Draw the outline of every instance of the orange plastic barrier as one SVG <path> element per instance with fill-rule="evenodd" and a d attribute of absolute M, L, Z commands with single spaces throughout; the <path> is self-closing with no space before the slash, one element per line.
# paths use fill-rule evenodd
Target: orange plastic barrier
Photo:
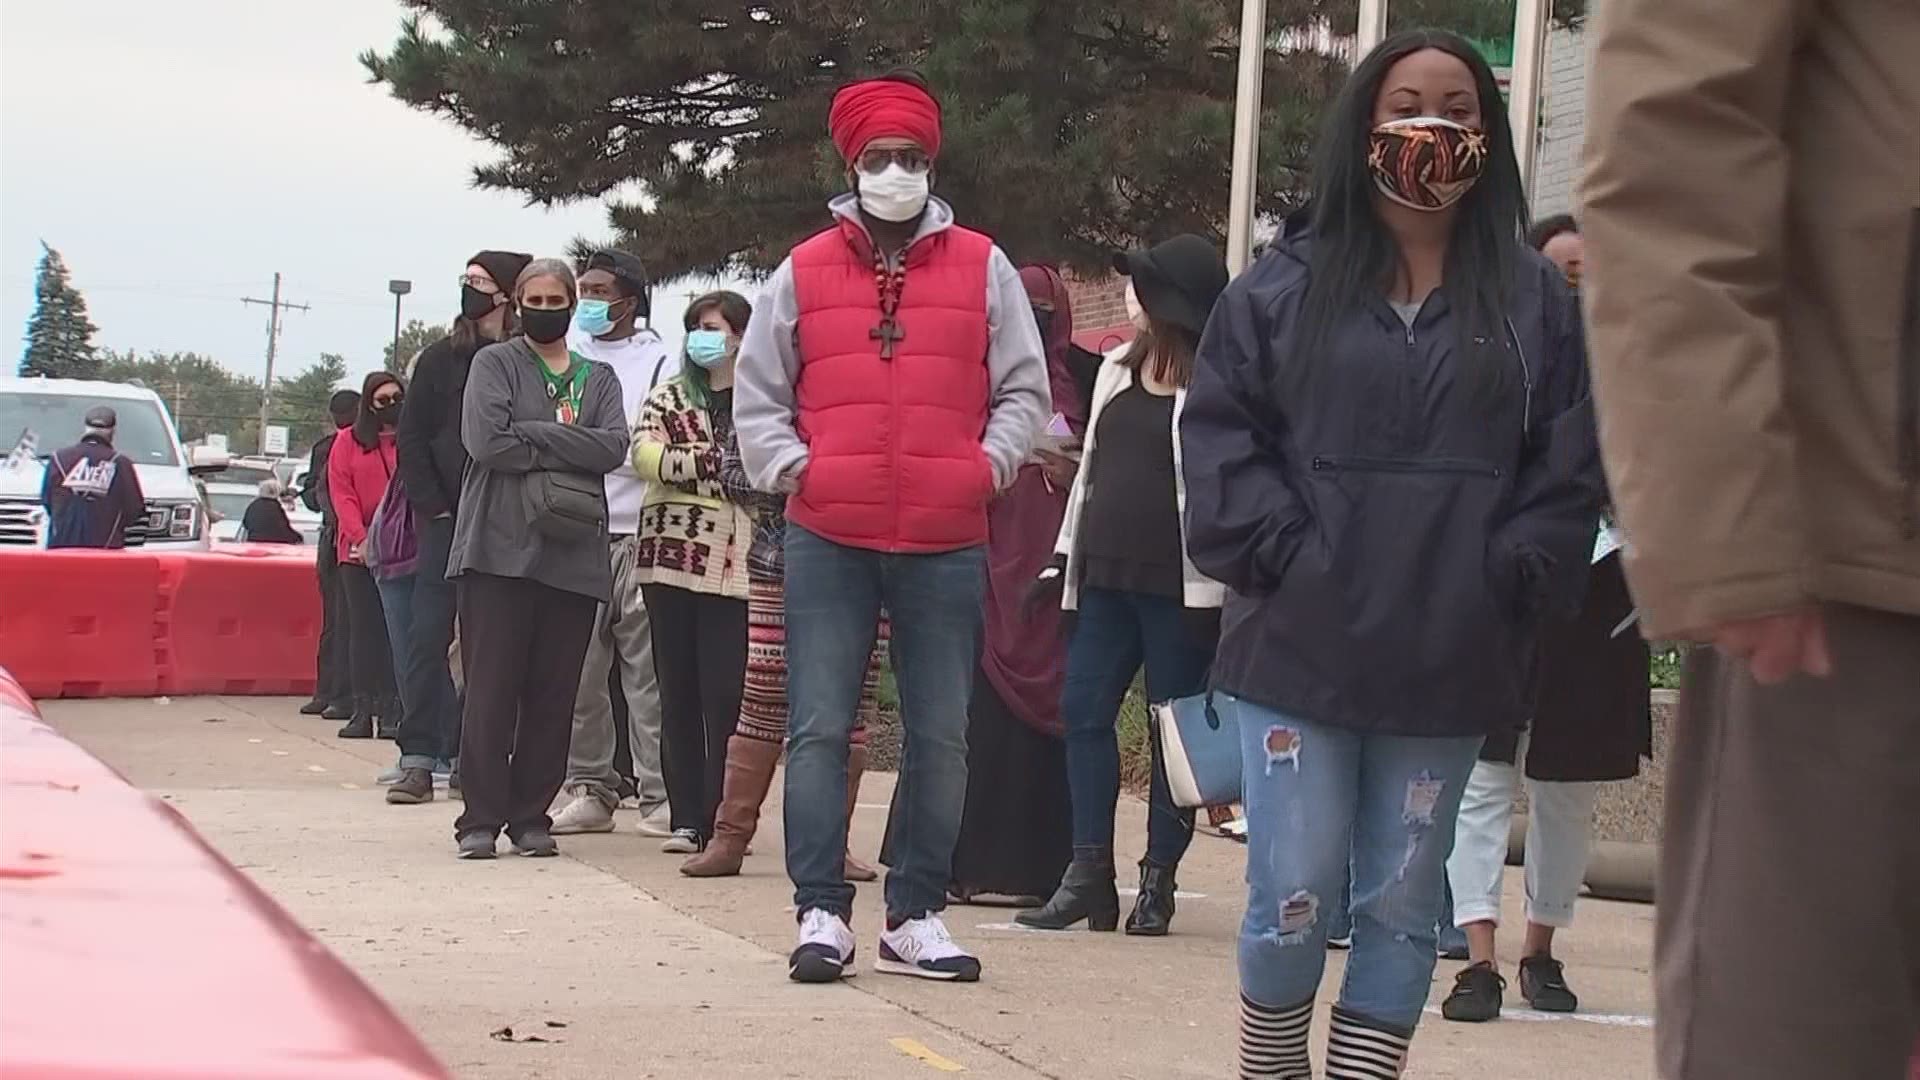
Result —
<path fill-rule="evenodd" d="M 154 622 L 160 574 L 157 556 L 138 552 L 78 550 L 0 550 L 0 663 L 17 673 L 28 691 L 38 697 L 147 696 L 158 692 L 160 677 Z"/>
<path fill-rule="evenodd" d="M 281 545 L 221 545 L 211 552 L 160 555 L 159 603 L 156 619 L 162 641 L 158 691 L 167 694 L 308 694 L 314 690 L 316 646 L 323 615 L 311 549 Z"/>
<path fill-rule="evenodd" d="M 144 794 L 14 703 L 18 697 L 0 670 L 0 902 L 8 914 L 0 923 L 6 978 L 0 981 L 0 1075 L 35 1080 L 442 1080 L 450 1075 L 390 1009 L 344 965 L 207 844 L 169 805 Z"/>

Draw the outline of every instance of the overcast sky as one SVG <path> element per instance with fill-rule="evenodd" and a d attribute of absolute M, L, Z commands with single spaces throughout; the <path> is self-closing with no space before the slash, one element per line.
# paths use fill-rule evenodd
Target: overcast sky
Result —
<path fill-rule="evenodd" d="M 404 315 L 442 322 L 457 310 L 459 276 L 469 254 L 488 247 L 558 255 L 575 235 L 606 236 L 605 209 L 595 202 L 549 212 L 524 207 L 516 195 L 473 190 L 469 168 L 492 152 L 445 121 L 408 109 L 368 82 L 355 56 L 365 47 L 388 48 L 403 16 L 397 0 L 69 0 L 59 3 L 0 0 L 0 322 L 6 347 L 0 368 L 12 374 L 33 302 L 33 279 L 41 238 L 63 253 L 106 347 L 207 353 L 236 371 L 259 376 L 264 364 L 267 310 L 240 304 L 240 296 L 268 297 L 275 270 L 285 275 L 284 297 L 313 307 L 287 314 L 276 374 L 292 374 L 323 352 L 341 353 L 355 376 L 376 366 L 393 329 L 389 278 L 411 279 Z M 676 341 L 685 284 L 655 294 L 663 332 Z"/>

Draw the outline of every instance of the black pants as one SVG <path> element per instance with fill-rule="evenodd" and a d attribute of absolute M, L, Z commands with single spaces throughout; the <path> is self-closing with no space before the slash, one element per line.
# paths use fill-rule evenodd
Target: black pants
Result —
<path fill-rule="evenodd" d="M 738 721 L 745 675 L 747 647 L 747 600 L 700 593 L 665 585 L 645 585 L 642 590 L 649 615 L 662 712 L 662 770 L 669 797 L 672 828 L 696 830 L 702 837 L 711 837 L 724 779 L 727 742 Z"/>
<path fill-rule="evenodd" d="M 496 835 L 503 828 L 513 837 L 530 828 L 549 829 L 548 810 L 565 780 L 575 697 L 598 606 L 596 599 L 530 581 L 468 572 L 457 580 L 461 652 L 466 688 L 459 758 L 465 807 L 455 826 L 456 836 L 475 831 Z"/>
<path fill-rule="evenodd" d="M 426 758 L 451 759 L 458 753 L 461 706 L 450 674 L 449 651 L 453 638 L 456 607 L 455 585 L 445 577 L 455 523 L 451 517 L 422 522 L 418 537 L 418 561 L 412 591 L 412 625 L 410 641 L 398 643 L 398 654 L 404 658 L 400 694 L 407 707 L 396 739 L 403 757 L 416 759 L 402 764 L 416 765 Z"/>
<path fill-rule="evenodd" d="M 399 719 L 398 697 L 391 651 L 382 604 L 374 580 L 365 566 L 343 562 L 338 569 L 350 622 L 350 678 L 355 712 Z"/>
<path fill-rule="evenodd" d="M 349 620 L 336 551 L 334 530 L 326 529 L 320 533 L 316 564 L 323 611 L 323 621 L 316 654 L 316 699 L 327 704 L 351 705 L 353 701 L 349 654 L 350 644 Z"/>

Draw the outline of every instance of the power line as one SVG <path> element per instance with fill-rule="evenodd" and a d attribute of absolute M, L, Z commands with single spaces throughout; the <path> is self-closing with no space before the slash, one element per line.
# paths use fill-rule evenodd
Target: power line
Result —
<path fill-rule="evenodd" d="M 262 385 L 261 401 L 259 414 L 260 432 L 260 453 L 266 454 L 267 427 L 270 423 L 270 415 L 273 386 L 273 368 L 280 329 L 280 313 L 283 308 L 297 309 L 303 312 L 310 311 L 310 305 L 302 303 L 298 304 L 281 300 L 282 275 L 275 271 L 271 300 L 262 300 L 244 296 L 241 301 L 245 305 L 261 305 L 270 307 L 270 316 L 265 375 Z"/>

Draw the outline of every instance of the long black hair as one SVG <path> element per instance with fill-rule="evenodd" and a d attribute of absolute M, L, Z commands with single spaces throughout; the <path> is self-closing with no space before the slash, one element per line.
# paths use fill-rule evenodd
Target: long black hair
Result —
<path fill-rule="evenodd" d="M 363 381 L 357 414 L 352 425 L 352 432 L 355 442 L 364 450 L 372 451 L 378 447 L 382 421 L 373 411 L 373 403 L 376 392 L 382 387 L 390 383 L 404 386 L 403 380 L 389 372 L 383 370 L 369 373 Z"/>
<path fill-rule="evenodd" d="M 1528 214 L 1512 134 L 1499 86 L 1490 65 L 1465 38 L 1441 30 L 1414 30 L 1397 33 L 1375 48 L 1354 70 L 1329 113 L 1318 144 L 1313 185 L 1311 271 L 1298 342 L 1302 357 L 1311 357 L 1325 342 L 1332 326 L 1357 297 L 1389 289 L 1398 264 L 1397 241 L 1378 214 L 1368 156 L 1378 94 L 1389 70 L 1406 56 L 1431 48 L 1461 60 L 1473 75 L 1489 151 L 1481 177 L 1460 201 L 1446 256 L 1441 291 L 1457 319 L 1464 356 L 1474 337 L 1506 343 L 1504 308 Z M 1509 365 L 1496 364 L 1488 382 L 1497 387 Z"/>

